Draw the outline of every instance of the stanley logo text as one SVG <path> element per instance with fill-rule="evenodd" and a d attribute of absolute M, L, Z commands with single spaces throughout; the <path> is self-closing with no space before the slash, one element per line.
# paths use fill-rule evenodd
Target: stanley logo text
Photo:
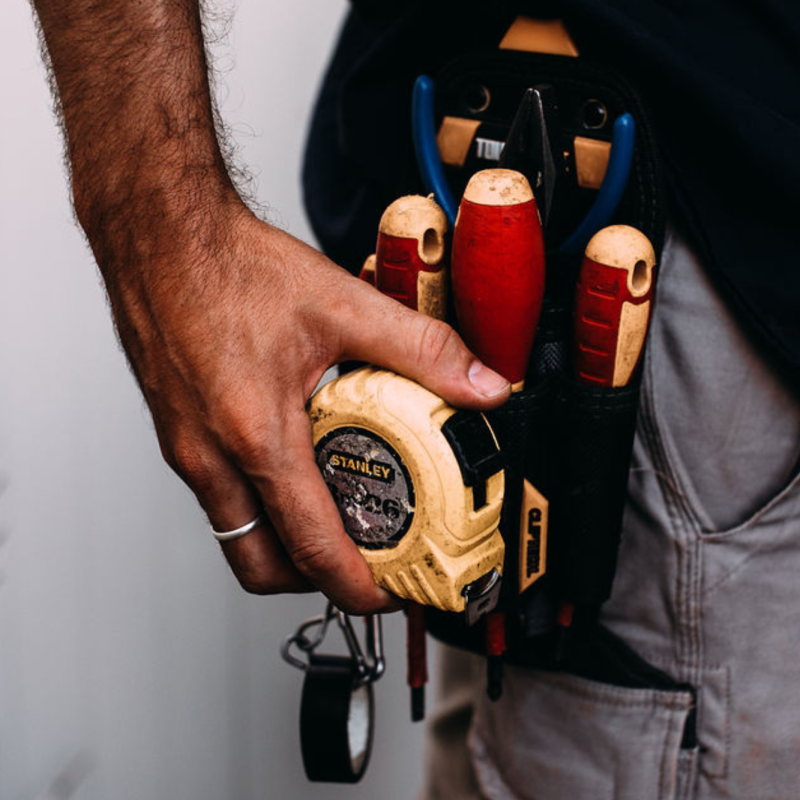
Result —
<path fill-rule="evenodd" d="M 387 483 L 393 483 L 395 478 L 395 472 L 393 467 L 385 463 L 338 451 L 332 451 L 328 457 L 328 465 L 335 470 L 372 478 Z"/>

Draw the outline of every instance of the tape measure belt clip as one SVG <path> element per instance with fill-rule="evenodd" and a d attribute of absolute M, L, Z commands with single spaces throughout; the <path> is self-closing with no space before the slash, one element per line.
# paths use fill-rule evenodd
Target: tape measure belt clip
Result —
<path fill-rule="evenodd" d="M 452 449 L 461 472 L 464 485 L 473 490 L 473 507 L 476 511 L 486 505 L 486 487 L 488 479 L 502 471 L 505 466 L 505 460 L 490 426 L 485 417 L 481 413 L 459 410 L 442 425 L 442 432 Z"/>

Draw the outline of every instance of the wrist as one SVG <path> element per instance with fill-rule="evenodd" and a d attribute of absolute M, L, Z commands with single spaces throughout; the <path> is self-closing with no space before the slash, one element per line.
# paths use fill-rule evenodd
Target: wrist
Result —
<path fill-rule="evenodd" d="M 77 217 L 96 256 L 120 256 L 131 248 L 152 251 L 153 255 L 187 247 L 202 238 L 212 238 L 212 232 L 226 226 L 229 220 L 248 210 L 224 170 L 200 163 L 184 166 L 179 174 L 168 169 L 159 169 L 149 173 L 144 169 L 132 175 L 110 174 L 102 179 L 94 176 L 88 186 L 75 179 L 73 185 L 73 201 Z"/>
<path fill-rule="evenodd" d="M 72 162 L 72 187 L 73 203 L 78 221 L 92 244 L 106 233 L 109 226 L 126 228 L 132 219 L 139 223 L 147 223 L 146 227 L 179 227 L 207 209 L 241 202 L 229 176 L 219 151 L 215 146 L 196 150 L 185 149 L 174 153 L 165 153 L 163 148 L 141 151 L 134 164 L 128 160 L 117 163 L 111 158 L 102 164 L 94 163 L 83 165 L 76 157 Z"/>
<path fill-rule="evenodd" d="M 251 214 L 229 181 L 222 181 L 199 170 L 183 176 L 181 180 L 149 186 L 140 185 L 111 199 L 94 195 L 88 197 L 79 218 L 112 299 L 120 292 L 147 293 L 154 277 L 158 285 L 184 281 L 188 284 L 204 271 L 204 265 L 225 249 L 235 237 L 234 230 Z"/>

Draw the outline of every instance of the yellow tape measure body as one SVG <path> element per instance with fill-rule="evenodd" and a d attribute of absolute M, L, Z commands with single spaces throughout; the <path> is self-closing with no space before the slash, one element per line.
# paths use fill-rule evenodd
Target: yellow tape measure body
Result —
<path fill-rule="evenodd" d="M 415 382 L 388 371 L 367 366 L 324 385 L 310 401 L 309 411 L 317 463 L 339 508 L 345 528 L 368 562 L 377 583 L 397 596 L 450 611 L 464 611 L 473 586 L 482 597 L 481 583 L 502 575 L 504 545 L 498 528 L 504 492 L 502 457 L 488 422 L 479 412 L 458 411 Z"/>

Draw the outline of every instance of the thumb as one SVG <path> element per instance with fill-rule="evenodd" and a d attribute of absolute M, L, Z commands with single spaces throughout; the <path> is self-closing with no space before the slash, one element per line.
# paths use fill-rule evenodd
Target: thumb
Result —
<path fill-rule="evenodd" d="M 511 386 L 506 379 L 483 364 L 466 346 L 455 330 L 444 322 L 417 313 L 365 286 L 367 290 L 355 318 L 359 323 L 347 327 L 342 336 L 342 354 L 343 358 L 365 361 L 391 370 L 417 381 L 453 405 L 464 408 L 487 409 L 501 405 L 510 396 Z"/>

